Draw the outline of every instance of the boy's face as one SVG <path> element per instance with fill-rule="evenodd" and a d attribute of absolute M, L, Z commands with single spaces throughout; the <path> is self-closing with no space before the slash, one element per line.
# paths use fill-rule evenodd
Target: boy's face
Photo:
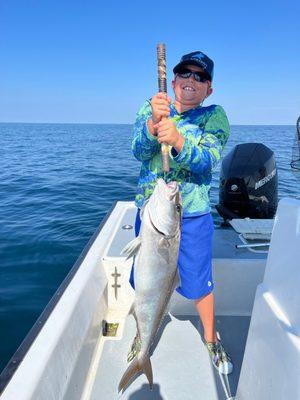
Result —
<path fill-rule="evenodd" d="M 192 75 L 188 78 L 183 78 L 177 75 L 176 75 L 172 83 L 173 88 L 176 100 L 182 104 L 189 107 L 193 107 L 199 105 L 207 97 L 212 93 L 211 83 L 210 81 L 202 82 L 197 82 Z M 184 67 L 191 71 L 204 72 L 200 67 L 192 65 L 188 65 Z"/>

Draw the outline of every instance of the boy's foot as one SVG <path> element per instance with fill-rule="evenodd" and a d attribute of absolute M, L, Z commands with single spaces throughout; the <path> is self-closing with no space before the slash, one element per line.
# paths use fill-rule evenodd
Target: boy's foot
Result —
<path fill-rule="evenodd" d="M 205 340 L 205 344 L 209 352 L 212 362 L 214 366 L 218 371 L 218 372 L 222 374 L 226 374 L 226 375 L 231 373 L 233 369 L 233 364 L 229 355 L 225 350 L 223 345 L 220 339 L 218 338 L 219 339 L 215 342 L 206 342 Z"/>
<path fill-rule="evenodd" d="M 140 350 L 141 348 L 141 342 L 137 332 L 135 337 L 131 346 L 131 348 L 129 352 L 128 353 L 127 358 L 127 362 L 131 362 L 136 356 Z"/>

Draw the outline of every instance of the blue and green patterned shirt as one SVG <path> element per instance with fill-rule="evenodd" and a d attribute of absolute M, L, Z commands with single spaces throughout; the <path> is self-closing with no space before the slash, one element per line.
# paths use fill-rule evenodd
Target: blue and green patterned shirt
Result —
<path fill-rule="evenodd" d="M 169 181 L 173 180 L 178 181 L 182 197 L 184 217 L 203 215 L 211 211 L 209 193 L 212 177 L 212 172 L 220 160 L 222 152 L 229 137 L 230 129 L 227 117 L 222 107 L 218 105 L 211 105 L 207 107 L 199 106 L 181 113 L 177 112 L 175 105 L 170 104 L 170 116 L 180 133 L 185 139 L 183 147 L 179 154 L 174 148 L 169 147 L 170 161 L 170 171 L 165 178 Z M 142 161 L 135 204 L 139 209 L 153 192 L 157 179 L 164 176 L 161 157 L 161 146 L 156 137 L 150 134 L 147 125 L 147 119 L 153 115 L 150 101 L 146 101 L 138 112 L 134 127 L 134 137 L 132 143 L 132 150 L 136 159 Z"/>

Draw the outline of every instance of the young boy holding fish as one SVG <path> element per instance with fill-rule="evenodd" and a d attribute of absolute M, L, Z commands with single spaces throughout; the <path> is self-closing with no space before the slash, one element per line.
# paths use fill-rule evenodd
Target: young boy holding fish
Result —
<path fill-rule="evenodd" d="M 143 105 L 137 114 L 132 145 L 133 154 L 142 163 L 135 203 L 139 210 L 151 195 L 159 178 L 165 178 L 169 181 L 176 181 L 179 185 L 182 198 L 183 215 L 178 262 L 180 285 L 176 290 L 185 297 L 194 301 L 204 328 L 204 339 L 214 365 L 220 373 L 229 374 L 233 368 L 232 362 L 215 330 L 214 317 L 214 303 L 212 271 L 212 240 L 214 227 L 209 199 L 209 194 L 213 171 L 220 159 L 230 132 L 229 124 L 223 108 L 218 105 L 202 106 L 203 101 L 213 92 L 212 85 L 214 62 L 200 50 L 183 56 L 178 64 L 173 68 L 174 78 L 172 85 L 175 96 L 174 102 L 163 93 L 158 93 Z M 167 143 L 170 147 L 170 172 L 165 176 L 162 169 L 161 154 L 161 143 Z M 136 235 L 138 233 L 141 222 L 139 212 L 136 219 Z M 134 286 L 132 270 L 130 282 Z"/>

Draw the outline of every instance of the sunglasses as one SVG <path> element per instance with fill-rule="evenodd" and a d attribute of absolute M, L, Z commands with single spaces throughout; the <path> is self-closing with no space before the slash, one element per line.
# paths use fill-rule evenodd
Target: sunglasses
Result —
<path fill-rule="evenodd" d="M 178 72 L 177 73 L 178 76 L 184 79 L 186 79 L 192 76 L 198 82 L 204 83 L 208 81 L 209 80 L 206 74 L 202 72 L 198 71 L 191 71 L 187 69 L 183 69 Z"/>

